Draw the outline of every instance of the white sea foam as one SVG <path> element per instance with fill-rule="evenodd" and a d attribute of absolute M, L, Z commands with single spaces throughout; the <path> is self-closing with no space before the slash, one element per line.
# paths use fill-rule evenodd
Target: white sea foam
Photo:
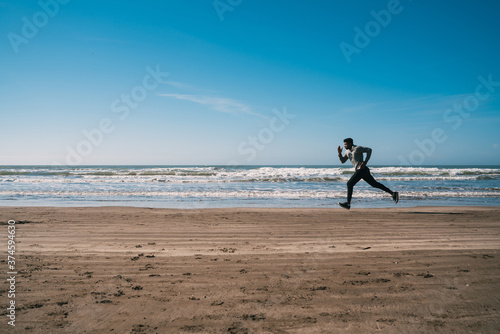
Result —
<path fill-rule="evenodd" d="M 325 199 L 337 199 L 346 197 L 346 183 L 354 172 L 352 167 L 324 166 L 303 167 L 291 166 L 242 166 L 238 167 L 218 166 L 101 166 L 79 167 L 63 166 L 59 167 L 45 166 L 40 167 L 30 166 L 11 167 L 0 166 L 0 204 L 11 205 L 17 200 L 29 199 L 34 203 L 42 204 L 54 199 L 61 202 L 82 201 L 133 201 L 137 202 L 153 200 L 162 201 L 174 200 L 178 198 L 185 202 L 207 201 L 221 199 L 237 199 L 243 203 L 248 199 L 264 199 L 281 204 L 281 200 L 304 200 L 311 205 Z M 400 191 L 402 199 L 418 202 L 424 200 L 463 198 L 482 198 L 487 205 L 500 205 L 500 168 L 466 167 L 400 167 L 396 166 L 380 167 L 370 167 L 374 177 L 391 189 Z M 390 196 L 382 191 L 372 188 L 361 180 L 355 187 L 354 197 L 373 202 L 387 199 L 390 203 Z"/>
<path fill-rule="evenodd" d="M 153 182 L 186 183 L 259 182 L 346 182 L 353 173 L 353 168 L 335 167 L 322 168 L 302 167 L 272 167 L 240 168 L 218 167 L 156 167 L 152 168 L 112 167 L 90 167 L 86 168 L 42 168 L 38 169 L 30 168 L 6 168 L 0 169 L 0 182 L 58 183 L 94 183 L 123 182 L 130 183 Z M 500 169 L 486 168 L 451 168 L 429 167 L 371 167 L 372 174 L 380 180 L 397 181 L 479 180 L 484 179 L 500 179 Z"/>
<path fill-rule="evenodd" d="M 154 197 L 171 197 L 236 198 L 334 198 L 345 197 L 346 191 L 261 191 L 257 190 L 229 191 L 222 190 L 217 192 L 211 191 L 104 191 L 22 191 L 18 192 L 12 191 L 0 191 L 0 196 L 54 196 L 58 197 L 69 196 L 95 196 L 99 197 L 108 196 L 134 196 L 141 197 L 145 196 Z M 500 191 L 437 191 L 429 192 L 415 191 L 405 192 L 400 194 L 401 197 L 415 198 L 446 197 L 500 197 Z M 372 191 L 357 191 L 353 197 L 366 198 L 377 198 L 388 197 L 388 195 L 382 192 Z"/>

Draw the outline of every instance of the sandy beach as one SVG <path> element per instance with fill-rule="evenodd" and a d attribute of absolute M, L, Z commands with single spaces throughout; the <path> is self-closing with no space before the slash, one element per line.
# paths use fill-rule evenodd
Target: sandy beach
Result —
<path fill-rule="evenodd" d="M 0 243 L 3 254 L 0 266 L 3 278 L 7 271 L 7 220 L 16 220 L 16 327 L 8 326 L 7 310 L 9 283 L 4 278 L 0 287 L 1 332 L 24 333 L 423 333 L 495 333 L 500 330 L 500 207 L 428 207 L 344 210 L 340 209 L 205 209 L 189 210 L 118 207 L 57 208 L 49 207 L 0 207 Z"/>

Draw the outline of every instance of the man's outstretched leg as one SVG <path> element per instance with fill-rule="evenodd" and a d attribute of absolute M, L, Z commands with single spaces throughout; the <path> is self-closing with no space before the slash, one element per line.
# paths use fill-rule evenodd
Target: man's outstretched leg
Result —
<path fill-rule="evenodd" d="M 394 192 L 382 184 L 376 181 L 371 174 L 367 166 L 364 170 L 365 172 L 362 177 L 362 179 L 366 181 L 367 183 L 373 187 L 380 189 L 390 194 L 391 194 L 393 200 L 394 200 L 395 204 L 397 204 L 399 200 L 399 194 L 398 192 Z"/>
<path fill-rule="evenodd" d="M 366 167 L 356 171 L 347 183 L 348 192 L 347 195 L 347 202 L 341 203 L 337 203 L 343 208 L 349 210 L 351 202 L 353 190 L 354 185 L 362 179 L 364 180 L 373 187 L 380 189 L 390 194 L 396 205 L 399 200 L 399 192 L 394 192 L 382 184 L 376 181 L 371 174 L 369 169 L 370 168 Z"/>
<path fill-rule="evenodd" d="M 342 203 L 338 203 L 341 207 L 346 209 L 349 210 L 353 192 L 353 188 L 355 184 L 361 180 L 363 176 L 362 170 L 357 170 L 351 177 L 347 183 L 347 202 Z"/>

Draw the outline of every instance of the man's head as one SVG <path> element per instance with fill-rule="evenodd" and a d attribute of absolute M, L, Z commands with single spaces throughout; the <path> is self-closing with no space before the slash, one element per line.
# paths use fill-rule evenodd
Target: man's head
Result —
<path fill-rule="evenodd" d="M 347 149 L 351 149 L 353 146 L 353 139 L 351 138 L 348 138 L 344 139 L 344 147 Z"/>

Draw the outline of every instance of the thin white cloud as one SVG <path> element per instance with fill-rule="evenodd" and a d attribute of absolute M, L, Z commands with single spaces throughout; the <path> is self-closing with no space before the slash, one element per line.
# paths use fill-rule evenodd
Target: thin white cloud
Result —
<path fill-rule="evenodd" d="M 186 89 L 191 89 L 194 88 L 186 84 L 180 82 L 172 81 L 165 81 L 167 82 L 162 82 L 164 83 L 177 88 Z"/>
<path fill-rule="evenodd" d="M 215 111 L 232 114 L 247 114 L 259 117 L 266 119 L 266 117 L 252 111 L 250 107 L 236 100 L 228 98 L 220 97 L 214 97 L 201 95 L 179 94 L 159 94 L 160 96 L 164 96 L 174 98 L 180 100 L 185 100 L 207 106 L 211 109 Z"/>

